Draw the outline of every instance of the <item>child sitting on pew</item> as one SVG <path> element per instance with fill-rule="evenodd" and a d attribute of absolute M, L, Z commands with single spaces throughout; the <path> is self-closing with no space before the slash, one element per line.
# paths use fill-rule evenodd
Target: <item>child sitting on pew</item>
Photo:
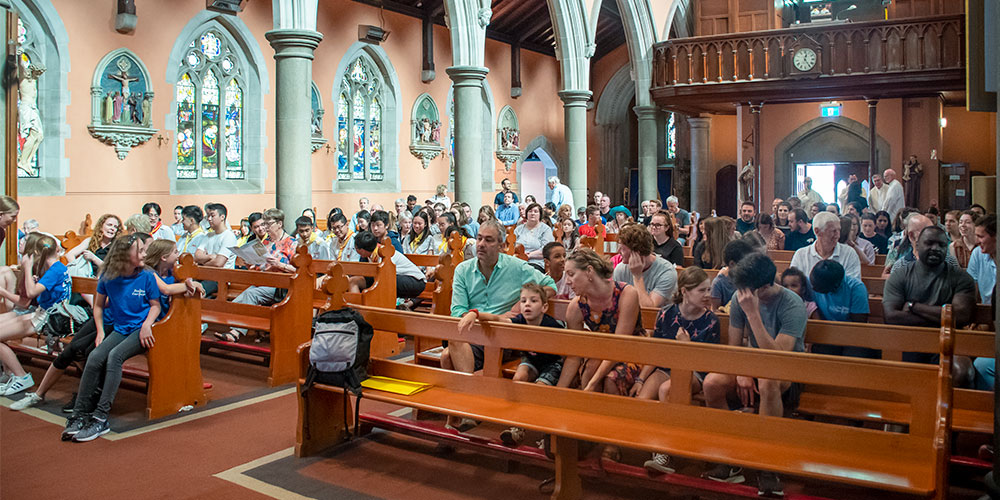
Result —
<path fill-rule="evenodd" d="M 77 306 L 69 306 L 69 300 L 72 289 L 72 282 L 66 266 L 59 261 L 59 244 L 54 238 L 42 235 L 35 244 L 26 243 L 26 253 L 22 261 L 22 278 L 24 297 L 36 300 L 38 308 L 31 307 L 19 309 L 0 315 L 0 360 L 5 368 L 12 372 L 12 376 L 0 389 L 0 395 L 5 396 L 16 394 L 34 385 L 32 375 L 24 370 L 13 351 L 5 342 L 16 340 L 41 332 L 51 314 L 61 313 L 58 309 L 70 310 L 79 314 L 79 321 L 86 320 L 86 312 Z"/>
<path fill-rule="evenodd" d="M 575 295 L 566 278 L 565 265 L 567 254 L 565 246 L 561 243 L 557 241 L 546 243 L 542 250 L 546 274 L 550 276 L 556 283 L 556 298 L 561 299 L 572 299 Z"/>
<path fill-rule="evenodd" d="M 121 381 L 123 362 L 155 345 L 151 327 L 161 311 L 160 294 L 155 275 L 145 264 L 147 246 L 138 233 L 115 241 L 101 270 L 94 302 L 94 315 L 97 331 L 96 348 L 88 358 L 81 381 L 75 407 L 62 434 L 62 440 L 90 441 L 110 431 L 108 416 Z M 105 337 L 103 325 L 105 306 L 114 325 L 114 331 Z M 100 400 L 94 406 L 93 399 L 104 373 Z"/>
<path fill-rule="evenodd" d="M 819 319 L 819 315 L 817 311 L 817 305 L 814 300 L 813 291 L 805 274 L 797 268 L 790 267 L 781 273 L 781 286 L 790 290 L 800 297 L 803 301 L 805 305 L 807 318 L 815 319 Z"/>
<path fill-rule="evenodd" d="M 679 273 L 677 287 L 672 300 L 673 304 L 662 308 L 657 317 L 652 337 L 686 342 L 697 342 L 718 344 L 720 340 L 720 325 L 718 319 L 711 309 L 710 294 L 711 281 L 705 271 L 700 268 L 691 266 L 684 269 Z M 644 365 L 630 393 L 640 399 L 667 401 L 671 385 L 670 372 L 669 368 Z M 654 453 L 651 460 L 645 462 L 644 467 L 655 472 L 673 473 L 674 469 L 670 465 L 670 457 L 662 453 Z M 707 374 L 703 372 L 692 372 L 690 391 L 694 394 L 701 392 L 703 380 Z"/>
<path fill-rule="evenodd" d="M 26 393 L 25 397 L 9 406 L 11 410 L 19 411 L 35 406 L 43 401 L 48 390 L 52 388 L 72 362 L 85 361 L 96 346 L 97 330 L 95 321 L 92 317 L 76 330 L 72 339 L 49 366 L 35 393 Z M 179 256 L 177 245 L 173 240 L 158 239 L 150 243 L 146 251 L 145 264 L 154 271 L 160 293 L 161 312 L 157 322 L 166 316 L 169 308 L 171 296 L 187 293 L 204 295 L 205 291 L 201 284 L 189 278 L 182 283 L 176 283 L 173 274 L 173 268 Z M 106 313 L 103 319 L 105 337 L 114 333 L 111 315 Z M 64 409 L 64 413 L 72 410 L 75 406 L 75 395 Z M 138 234 L 139 240 L 145 243 L 151 238 L 145 234 Z M 105 313 L 109 311 L 105 306 Z"/>
<path fill-rule="evenodd" d="M 519 302 L 520 313 L 513 317 L 481 312 L 477 315 L 468 315 L 463 317 L 458 326 L 459 331 L 467 330 L 473 321 L 497 321 L 555 328 L 563 328 L 562 324 L 554 318 L 545 313 L 548 303 L 545 287 L 536 283 L 526 283 L 521 287 Z M 558 355 L 533 352 L 523 352 L 520 363 L 513 377 L 513 381 L 530 382 L 544 385 L 553 386 L 558 383 L 562 369 L 564 358 Z M 508 446 L 517 446 L 524 440 L 525 432 L 523 428 L 511 427 L 501 433 L 500 439 Z"/>

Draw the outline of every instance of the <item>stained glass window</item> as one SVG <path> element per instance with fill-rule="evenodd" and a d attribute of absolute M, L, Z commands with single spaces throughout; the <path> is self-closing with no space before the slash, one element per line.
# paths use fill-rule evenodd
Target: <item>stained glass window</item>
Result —
<path fill-rule="evenodd" d="M 362 56 L 352 62 L 344 76 L 337 108 L 337 180 L 361 180 L 380 181 L 384 179 L 382 164 L 382 143 L 381 130 L 383 106 L 380 99 L 383 91 L 381 80 L 371 63 Z"/>
<path fill-rule="evenodd" d="M 39 178 L 38 158 L 39 150 L 23 165 L 20 160 L 22 149 L 26 142 L 30 133 L 32 124 L 20 121 L 25 119 L 22 115 L 30 116 L 27 120 L 40 120 L 41 118 L 38 113 L 39 106 L 38 97 L 38 80 L 34 80 L 35 90 L 32 97 L 33 102 L 21 102 L 21 96 L 24 92 L 20 92 L 18 96 L 18 114 L 19 118 L 17 140 L 18 178 Z M 23 49 L 32 43 L 32 35 L 19 16 L 17 25 L 18 32 L 17 37 L 19 48 Z M 30 66 L 33 62 L 27 52 L 21 51 L 19 58 L 19 62 L 22 68 Z"/>
<path fill-rule="evenodd" d="M 672 160 L 676 159 L 676 121 L 674 113 L 668 113 L 667 122 L 665 129 L 666 137 L 666 157 L 668 160 Z"/>
<path fill-rule="evenodd" d="M 245 179 L 243 136 L 244 101 L 243 72 L 237 50 L 218 32 L 210 29 L 203 32 L 189 43 L 187 53 L 181 63 L 183 73 L 176 86 L 177 120 L 177 178 L 182 179 L 212 178 Z"/>

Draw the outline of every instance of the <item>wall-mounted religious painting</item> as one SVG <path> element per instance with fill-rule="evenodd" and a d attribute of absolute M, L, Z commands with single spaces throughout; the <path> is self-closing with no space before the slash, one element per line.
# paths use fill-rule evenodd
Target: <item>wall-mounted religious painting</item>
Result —
<path fill-rule="evenodd" d="M 327 139 L 323 137 L 323 119 L 325 112 L 322 106 L 322 99 L 317 85 L 314 81 L 311 86 L 311 135 L 312 151 L 314 152 L 327 143 Z"/>
<path fill-rule="evenodd" d="M 511 167 L 517 162 L 521 155 L 521 151 L 519 145 L 519 126 L 516 114 L 510 106 L 505 106 L 501 111 L 499 115 L 496 129 L 497 135 L 497 145 L 496 156 L 504 165 L 506 171 L 510 171 Z"/>
<path fill-rule="evenodd" d="M 156 131 L 152 126 L 152 103 L 154 96 L 149 75 L 145 66 L 137 56 L 128 49 L 121 48 L 108 53 L 98 64 L 95 72 L 91 89 L 92 111 L 91 123 L 88 129 L 95 138 L 107 144 L 114 146 L 119 159 L 124 160 L 132 148 L 149 140 Z"/>
<path fill-rule="evenodd" d="M 432 97 L 425 92 L 416 99 L 411 114 L 411 138 L 410 152 L 421 161 L 424 169 L 428 168 L 429 162 L 442 153 L 443 149 L 441 142 L 441 124 L 438 108 Z"/>

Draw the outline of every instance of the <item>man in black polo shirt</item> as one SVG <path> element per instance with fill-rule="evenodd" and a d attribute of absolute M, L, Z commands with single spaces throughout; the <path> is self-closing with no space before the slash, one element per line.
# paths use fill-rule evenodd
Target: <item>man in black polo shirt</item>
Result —
<path fill-rule="evenodd" d="M 755 227 L 754 218 L 756 214 L 755 205 L 749 201 L 744 201 L 741 205 L 740 212 L 740 216 L 737 221 L 736 228 L 742 235 L 756 228 Z"/>
<path fill-rule="evenodd" d="M 811 224 L 804 210 L 800 209 L 795 209 L 789 213 L 788 219 L 790 230 L 785 239 L 785 250 L 794 251 L 812 244 L 817 240 Z"/>

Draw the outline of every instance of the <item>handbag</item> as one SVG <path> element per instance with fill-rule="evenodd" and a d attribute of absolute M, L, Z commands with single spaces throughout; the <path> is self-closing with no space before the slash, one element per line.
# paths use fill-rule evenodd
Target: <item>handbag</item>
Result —
<path fill-rule="evenodd" d="M 59 343 L 59 339 L 69 336 L 75 335 L 76 330 L 89 320 L 91 315 L 86 308 L 73 304 L 67 299 L 62 301 L 43 311 L 38 312 L 33 320 L 36 332 L 45 336 L 47 350 L 51 355 Z"/>

